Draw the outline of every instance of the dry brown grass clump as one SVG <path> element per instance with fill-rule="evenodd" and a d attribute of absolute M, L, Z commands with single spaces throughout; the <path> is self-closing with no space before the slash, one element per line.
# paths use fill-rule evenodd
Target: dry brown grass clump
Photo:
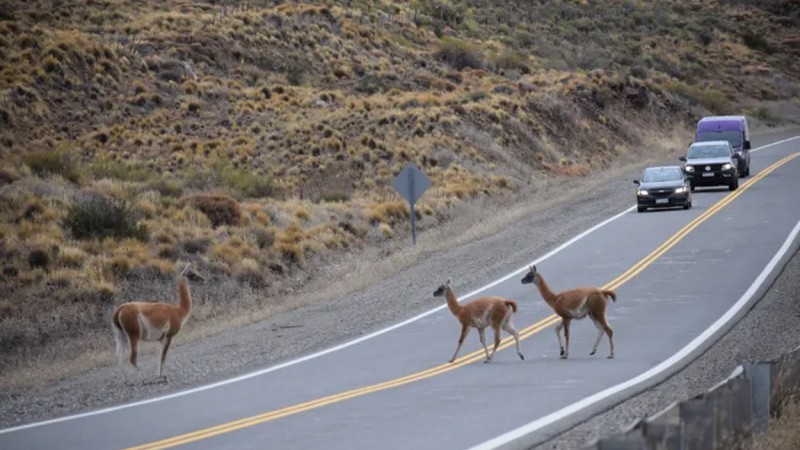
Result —
<path fill-rule="evenodd" d="M 217 227 L 224 225 L 236 226 L 242 223 L 242 213 L 238 202 L 232 198 L 228 196 L 220 194 L 199 194 L 187 197 L 184 200 L 187 204 L 191 205 L 205 214 L 211 222 L 212 226 Z"/>
<path fill-rule="evenodd" d="M 751 444 L 743 447 L 752 450 L 793 450 L 800 447 L 800 399 L 796 396 L 792 396 L 783 402 L 780 415 L 771 419 L 769 433 L 763 436 L 757 436 L 753 439 Z"/>

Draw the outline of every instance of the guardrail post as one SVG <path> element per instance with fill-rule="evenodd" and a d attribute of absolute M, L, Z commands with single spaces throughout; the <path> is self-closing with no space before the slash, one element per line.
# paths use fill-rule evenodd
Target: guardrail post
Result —
<path fill-rule="evenodd" d="M 688 450 L 699 449 L 716 449 L 715 434 L 714 407 L 713 403 L 706 398 L 699 396 L 699 397 L 679 403 L 680 418 L 682 429 L 682 448 Z"/>
<path fill-rule="evenodd" d="M 731 438 L 733 433 L 732 417 L 733 403 L 733 398 L 727 381 L 715 389 L 705 394 L 713 406 L 714 434 L 716 448 L 726 448 L 728 442 Z"/>
<path fill-rule="evenodd" d="M 661 419 L 657 419 L 652 421 L 645 421 L 642 427 L 647 449 L 670 450 L 682 450 L 682 432 L 680 422 L 671 420 Z"/>
<path fill-rule="evenodd" d="M 729 384 L 732 396 L 733 396 L 732 425 L 734 432 L 734 437 L 738 439 L 749 436 L 753 427 L 753 408 L 752 389 L 750 379 L 743 377 L 738 377 L 730 380 Z"/>
<path fill-rule="evenodd" d="M 769 429 L 770 413 L 771 387 L 771 374 L 772 364 L 768 362 L 758 362 L 760 363 L 748 364 L 743 365 L 745 377 L 750 380 L 752 388 L 752 407 L 754 423 L 754 430 L 758 433 L 768 433 Z"/>

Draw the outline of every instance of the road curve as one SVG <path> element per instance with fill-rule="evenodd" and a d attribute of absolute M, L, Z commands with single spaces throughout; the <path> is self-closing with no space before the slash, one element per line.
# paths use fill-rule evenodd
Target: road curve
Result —
<path fill-rule="evenodd" d="M 378 443 L 385 448 L 490 448 L 516 442 L 523 435 L 530 446 L 613 401 L 608 390 L 629 394 L 624 385 L 672 360 L 674 370 L 693 356 L 686 346 L 702 337 L 738 303 L 745 307 L 767 277 L 762 273 L 788 243 L 796 242 L 800 211 L 794 198 L 800 190 L 800 140 L 788 140 L 767 146 L 752 154 L 752 177 L 744 179 L 738 190 L 700 189 L 693 195 L 693 210 L 656 211 L 640 214 L 630 208 L 534 262 L 555 291 L 586 284 L 616 288 L 619 301 L 609 306 L 608 319 L 615 331 L 616 359 L 605 359 L 608 348 L 605 340 L 594 357 L 588 356 L 596 331 L 589 321 L 574 322 L 569 361 L 560 360 L 552 325 L 556 321 L 536 291 L 519 283 L 522 274 L 513 274 L 465 298 L 487 293 L 516 299 L 521 309 L 513 321 L 525 337 L 521 345 L 527 360 L 520 361 L 512 350 L 499 351 L 492 364 L 484 364 L 476 332 L 470 335 L 456 364 L 445 363 L 454 349 L 459 325 L 444 307 L 360 341 L 239 379 L 135 404 L 0 431 L 0 449 L 97 448 L 288 448 L 372 448 Z M 432 285 L 418 295 L 428 297 L 437 286 Z M 642 390 L 655 376 L 633 386 Z"/>

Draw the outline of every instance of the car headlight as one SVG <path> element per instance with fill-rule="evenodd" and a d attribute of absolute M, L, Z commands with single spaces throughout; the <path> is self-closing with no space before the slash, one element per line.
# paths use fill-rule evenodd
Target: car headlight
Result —
<path fill-rule="evenodd" d="M 694 167 L 692 166 L 687 165 L 686 167 L 685 165 L 685 171 L 688 172 L 694 172 Z"/>
<path fill-rule="evenodd" d="M 649 195 L 647 190 L 638 190 L 637 193 L 638 196 L 645 196 Z"/>
<path fill-rule="evenodd" d="M 675 190 L 676 195 L 677 194 L 681 194 L 687 192 L 687 188 L 685 187 L 680 187 Z"/>
<path fill-rule="evenodd" d="M 733 166 L 729 163 L 724 163 L 722 167 L 722 170 L 728 170 L 732 169 Z"/>

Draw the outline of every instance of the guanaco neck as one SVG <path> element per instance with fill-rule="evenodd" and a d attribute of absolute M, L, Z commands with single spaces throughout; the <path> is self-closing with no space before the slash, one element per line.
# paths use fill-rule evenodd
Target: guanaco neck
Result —
<path fill-rule="evenodd" d="M 184 276 L 179 283 L 179 304 L 178 308 L 183 318 L 184 317 L 188 316 L 191 311 L 192 307 L 192 301 L 190 292 L 187 280 Z"/>
<path fill-rule="evenodd" d="M 549 287 L 541 275 L 537 274 L 534 280 L 537 287 L 541 295 L 546 302 L 551 305 L 555 302 L 556 295 Z"/>
<path fill-rule="evenodd" d="M 462 309 L 462 306 L 457 302 L 457 298 L 452 289 L 448 287 L 446 291 L 446 295 L 447 305 L 452 314 L 458 316 Z"/>

